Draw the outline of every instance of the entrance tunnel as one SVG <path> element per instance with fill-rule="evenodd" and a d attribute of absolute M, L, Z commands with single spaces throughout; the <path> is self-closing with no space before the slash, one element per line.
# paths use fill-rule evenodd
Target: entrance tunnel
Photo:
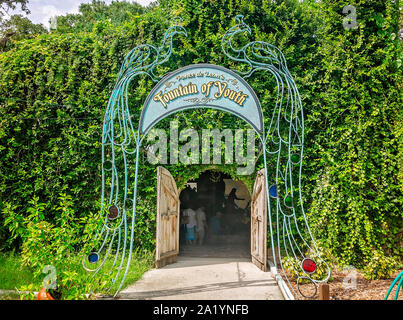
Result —
<path fill-rule="evenodd" d="M 250 212 L 251 196 L 247 187 L 243 182 L 234 180 L 227 174 L 221 172 L 208 170 L 203 172 L 198 179 L 188 181 L 186 188 L 180 193 L 180 255 L 198 257 L 213 257 L 246 258 L 250 258 Z M 192 217 L 192 211 L 195 212 L 195 218 Z M 203 215 L 205 218 L 205 224 L 203 221 Z M 192 230 L 193 229 L 196 222 L 196 228 Z"/>

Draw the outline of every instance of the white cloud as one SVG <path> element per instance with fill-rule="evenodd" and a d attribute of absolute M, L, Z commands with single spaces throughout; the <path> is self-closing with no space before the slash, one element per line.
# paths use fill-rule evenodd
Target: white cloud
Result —
<path fill-rule="evenodd" d="M 69 13 L 78 13 L 79 5 L 82 3 L 89 3 L 92 1 L 90 0 L 35 0 L 29 0 L 28 7 L 31 12 L 27 17 L 35 23 L 41 23 L 48 27 L 50 18 L 57 15 L 63 15 Z M 145 6 L 152 2 L 152 0 L 137 0 L 136 2 L 144 6 Z M 24 15 L 19 9 L 12 13 L 21 13 Z M 103 0 L 107 3 L 111 3 L 113 0 Z"/>
<path fill-rule="evenodd" d="M 39 7 L 34 10 L 31 10 L 31 15 L 29 18 L 33 19 L 32 18 L 34 15 L 38 21 L 34 21 L 34 22 L 43 24 L 48 27 L 49 20 L 51 17 L 64 14 L 65 13 L 61 10 L 52 5 L 44 5 L 46 6 Z"/>

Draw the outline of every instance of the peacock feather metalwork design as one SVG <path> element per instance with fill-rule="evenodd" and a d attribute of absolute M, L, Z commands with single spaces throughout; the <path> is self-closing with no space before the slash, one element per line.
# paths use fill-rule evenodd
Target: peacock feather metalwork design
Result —
<path fill-rule="evenodd" d="M 300 294 L 306 296 L 299 288 L 299 284 L 304 279 L 313 283 L 315 288 L 315 296 L 317 289 L 317 283 L 327 281 L 330 276 L 331 271 L 327 263 L 322 259 L 308 224 L 304 209 L 301 183 L 304 137 L 304 121 L 302 104 L 299 92 L 294 80 L 287 66 L 286 60 L 280 49 L 264 41 L 256 41 L 250 42 L 240 48 L 236 47 L 236 37 L 243 34 L 251 35 L 251 28 L 245 23 L 242 14 L 235 17 L 236 24 L 225 33 L 222 39 L 222 49 L 228 58 L 247 67 L 247 71 L 236 71 L 246 79 L 259 71 L 268 72 L 273 76 L 276 82 L 277 92 L 276 102 L 273 109 L 269 110 L 263 106 L 264 119 L 270 119 L 263 136 L 264 159 L 266 164 L 266 157 L 270 157 L 275 160 L 275 175 L 266 172 L 266 183 L 268 187 L 268 214 L 273 257 L 276 268 L 280 267 L 279 276 L 283 275 L 292 288 L 288 277 L 284 270 L 283 261 L 298 263 L 297 287 Z M 319 263 L 323 272 L 317 272 Z M 279 252 L 273 251 L 273 247 L 277 247 Z M 272 230 L 272 225 L 276 225 L 276 230 Z M 272 236 L 275 231 L 276 239 Z M 298 293 L 293 290 L 297 297 Z"/>
<path fill-rule="evenodd" d="M 249 70 L 242 72 L 237 72 L 243 75 L 244 78 L 248 78 L 255 72 L 259 70 L 271 70 L 280 74 L 285 74 L 291 76 L 287 68 L 286 60 L 282 52 L 276 47 L 264 41 L 257 41 L 249 42 L 241 48 L 237 49 L 235 44 L 237 36 L 246 33 L 250 35 L 252 34 L 250 27 L 244 22 L 244 18 L 242 15 L 238 15 L 234 18 L 237 23 L 234 27 L 230 28 L 224 35 L 222 39 L 222 48 L 225 54 L 232 60 L 245 63 L 249 66 Z"/>
<path fill-rule="evenodd" d="M 269 229 L 272 249 L 277 246 L 279 251 L 272 250 L 277 278 L 280 282 L 282 273 L 289 280 L 284 270 L 283 262 L 285 258 L 292 259 L 298 264 L 299 272 L 297 283 L 305 279 L 312 282 L 316 286 L 318 282 L 326 281 L 330 276 L 330 269 L 321 256 L 311 233 L 303 207 L 301 181 L 304 134 L 304 124 L 302 103 L 296 84 L 287 67 L 286 59 L 280 50 L 272 45 L 263 41 L 253 41 L 239 48 L 235 45 L 237 36 L 246 33 L 251 35 L 251 30 L 243 20 L 243 16 L 239 15 L 235 19 L 237 24 L 226 32 L 222 40 L 223 51 L 231 60 L 247 66 L 247 71 L 238 71 L 245 79 L 259 72 L 269 72 L 275 79 L 277 95 L 275 103 L 271 111 L 264 107 L 262 111 L 268 115 L 266 128 L 259 137 L 263 146 L 263 153 L 266 172 L 265 176 L 267 188 Z M 104 121 L 102 137 L 102 191 L 100 217 L 103 222 L 96 234 L 97 246 L 82 261 L 84 268 L 93 273 L 91 278 L 98 288 L 104 288 L 107 292 L 114 291 L 115 296 L 120 291 L 127 275 L 132 257 L 136 217 L 136 201 L 140 146 L 145 135 L 141 135 L 138 126 L 133 124 L 128 102 L 128 93 L 130 82 L 139 75 L 146 75 L 156 82 L 161 78 L 156 73 L 156 68 L 168 60 L 172 52 L 174 38 L 179 35 L 187 36 L 186 30 L 175 19 L 175 24 L 167 30 L 160 47 L 145 44 L 136 47 L 127 54 L 124 60 L 107 106 Z M 276 161 L 275 170 L 267 171 L 267 156 Z M 316 272 L 319 261 L 326 272 L 322 273 Z M 105 279 L 95 277 L 100 274 L 105 275 Z M 276 256 L 278 257 L 280 272 L 276 271 L 278 266 Z M 272 228 L 276 225 L 275 234 Z"/>
<path fill-rule="evenodd" d="M 180 20 L 176 18 L 173 25 L 166 32 L 160 47 L 144 44 L 138 46 L 131 50 L 125 57 L 107 107 L 104 119 L 102 139 L 102 193 L 100 214 L 103 221 L 102 227 L 97 232 L 96 239 L 100 244 L 98 248 L 94 248 L 90 254 L 84 257 L 82 262 L 85 269 L 93 273 L 92 280 L 98 288 L 104 288 L 108 294 L 113 288 L 115 297 L 120 290 L 127 275 L 132 255 L 135 223 L 137 175 L 134 183 L 130 179 L 133 158 L 131 154 L 138 153 L 140 136 L 137 125 L 133 125 L 128 103 L 128 89 L 131 81 L 142 73 L 148 76 L 155 82 L 161 78 L 155 74 L 156 67 L 167 61 L 171 55 L 173 47 L 173 39 L 180 35 L 187 37 L 186 29 L 180 25 Z M 96 275 L 104 274 L 106 279 L 96 280 Z M 139 158 L 135 158 L 135 166 L 137 171 Z"/>

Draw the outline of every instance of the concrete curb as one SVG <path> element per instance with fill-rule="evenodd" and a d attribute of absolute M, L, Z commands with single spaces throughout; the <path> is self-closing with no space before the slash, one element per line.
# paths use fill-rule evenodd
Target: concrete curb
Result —
<path fill-rule="evenodd" d="M 270 266 L 270 271 L 272 275 L 275 279 L 285 300 L 295 300 L 295 299 L 289 288 L 285 282 L 283 280 L 277 269 L 271 260 L 268 260 L 269 268 Z"/>
<path fill-rule="evenodd" d="M 1 290 L 0 288 L 0 295 L 10 294 L 11 293 L 22 294 L 26 294 L 33 293 L 35 298 L 36 298 L 39 292 L 22 291 L 16 290 Z M 88 298 L 91 295 L 89 294 L 83 294 Z"/>
<path fill-rule="evenodd" d="M 0 290 L 0 295 L 11 294 L 9 293 L 23 294 L 21 293 L 26 294 L 33 293 L 35 297 L 38 295 L 38 292 L 23 291 L 15 290 Z"/>

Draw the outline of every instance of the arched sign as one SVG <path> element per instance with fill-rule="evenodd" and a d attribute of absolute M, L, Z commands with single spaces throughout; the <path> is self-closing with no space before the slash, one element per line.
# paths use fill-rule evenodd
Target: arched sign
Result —
<path fill-rule="evenodd" d="M 259 133 L 263 133 L 263 118 L 260 103 L 253 90 L 240 76 L 229 70 L 220 66 L 209 64 L 195 64 L 179 69 L 174 72 L 167 75 L 154 87 L 145 101 L 140 119 L 140 132 L 145 133 L 154 126 L 157 122 L 171 114 L 185 109 L 196 108 L 212 108 L 230 112 L 236 115 L 244 120 L 248 123 Z"/>

